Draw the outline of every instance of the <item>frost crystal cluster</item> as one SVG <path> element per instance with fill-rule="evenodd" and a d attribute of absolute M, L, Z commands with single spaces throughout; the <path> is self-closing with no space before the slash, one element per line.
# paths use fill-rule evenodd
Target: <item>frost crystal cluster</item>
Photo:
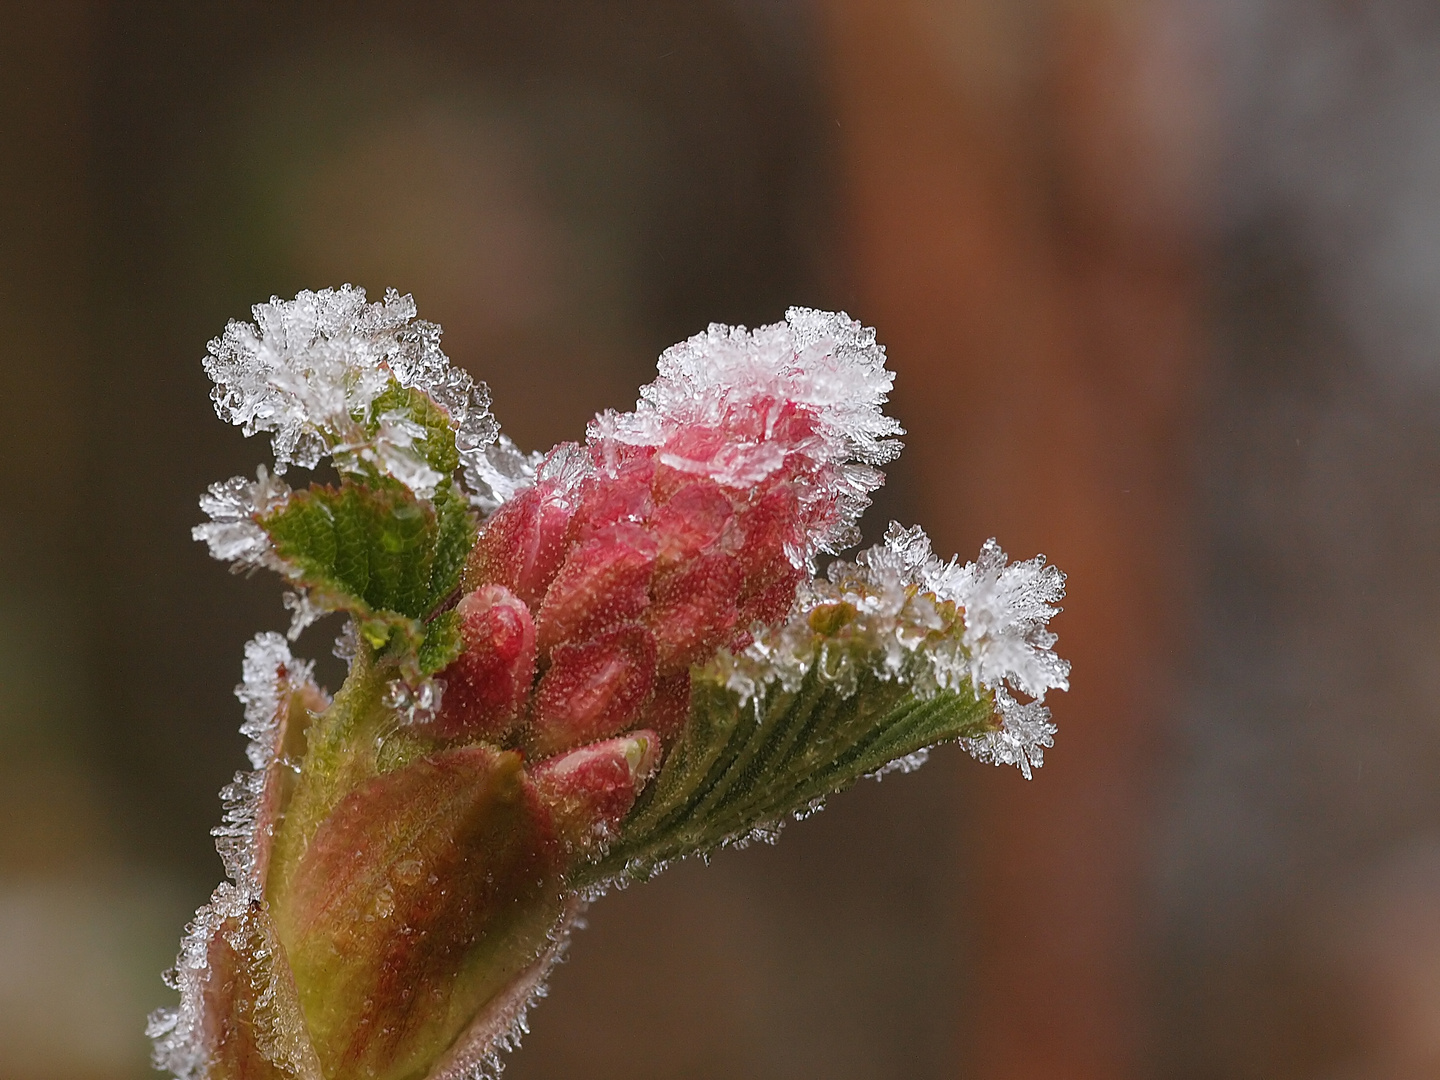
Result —
<path fill-rule="evenodd" d="M 278 632 L 261 633 L 246 647 L 241 697 L 252 768 L 226 788 L 217 842 L 228 877 L 190 926 L 172 980 L 181 1004 L 151 1018 L 157 1064 L 185 1080 L 453 1080 L 494 1076 L 584 905 L 612 886 L 648 877 L 674 860 L 765 837 L 863 776 L 913 768 L 942 741 L 1030 776 L 1054 738 L 1045 693 L 1068 685 L 1048 624 L 1063 594 L 1064 575 L 1040 558 L 1012 564 L 992 540 L 973 563 L 937 559 L 924 532 L 893 525 L 884 542 L 815 576 L 815 558 L 847 548 L 903 432 L 882 410 L 893 381 L 874 333 L 841 314 L 791 308 L 784 322 L 754 330 L 716 325 L 665 352 L 633 412 L 597 415 L 583 440 L 529 455 L 497 432 L 485 389 L 446 361 L 436 328 L 393 290 L 378 304 L 348 285 L 255 306 L 255 323 L 231 323 L 205 359 L 220 417 L 272 440 L 275 469 L 211 485 L 194 536 L 235 569 L 271 568 L 289 580 L 290 641 L 328 612 L 347 619 L 336 649 L 350 671 L 332 698 Z M 294 490 L 280 476 L 330 458 L 341 480 Z"/>

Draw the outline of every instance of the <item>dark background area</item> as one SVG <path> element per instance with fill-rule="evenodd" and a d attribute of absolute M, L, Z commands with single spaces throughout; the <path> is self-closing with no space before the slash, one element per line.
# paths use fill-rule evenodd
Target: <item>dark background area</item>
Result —
<path fill-rule="evenodd" d="M 206 483 L 254 468 L 266 448 L 214 419 L 200 362 L 206 341 L 258 300 L 346 282 L 413 293 L 453 360 L 490 385 L 501 425 L 527 449 L 578 436 L 597 408 L 629 406 L 661 349 L 715 321 L 762 325 L 797 304 L 850 310 L 889 344 L 908 447 L 864 525 L 872 539 L 891 517 L 925 523 L 941 548 L 968 557 L 992 534 L 1017 558 L 1042 550 L 1072 575 L 1058 648 L 1075 662 L 1074 691 L 1053 701 L 1061 736 L 1033 784 L 944 747 L 920 773 L 861 785 L 779 842 L 677 869 L 594 907 L 510 1076 L 1105 1078 L 1403 1080 L 1440 1075 L 1440 556 L 1440 19 L 1423 3 L 1272 0 L 719 0 L 691 3 L 0 3 L 0 1076 L 31 1080 L 146 1076 L 143 1015 L 170 997 L 159 981 L 186 919 L 221 875 L 210 839 L 219 788 L 244 761 L 233 687 L 245 639 L 286 622 L 277 581 L 228 577 L 188 536 Z M 324 622 L 299 643 L 333 685 L 341 675 Z"/>

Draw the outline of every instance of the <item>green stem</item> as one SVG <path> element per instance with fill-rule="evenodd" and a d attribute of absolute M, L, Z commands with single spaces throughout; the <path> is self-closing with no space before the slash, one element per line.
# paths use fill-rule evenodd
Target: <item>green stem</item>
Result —
<path fill-rule="evenodd" d="M 329 708 L 315 718 L 306 732 L 307 745 L 292 796 L 283 811 L 274 839 L 266 892 L 272 903 L 283 903 L 287 887 L 317 828 L 329 816 L 342 797 L 379 772 L 377 758 L 381 738 L 394 719 L 382 700 L 387 684 L 396 674 L 394 664 L 362 643 L 345 681 Z"/>

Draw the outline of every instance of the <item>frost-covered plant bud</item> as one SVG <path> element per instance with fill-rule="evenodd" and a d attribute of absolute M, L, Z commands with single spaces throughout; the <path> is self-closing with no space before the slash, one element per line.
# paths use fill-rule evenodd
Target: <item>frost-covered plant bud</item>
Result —
<path fill-rule="evenodd" d="M 349 286 L 255 307 L 256 325 L 232 323 L 206 359 L 221 417 L 273 437 L 276 474 L 331 458 L 342 482 L 296 489 L 265 472 L 211 486 L 196 537 L 237 568 L 270 567 L 291 581 L 292 639 L 323 613 L 343 612 L 349 674 L 332 699 L 277 633 L 260 634 L 247 648 L 242 687 L 253 772 L 236 777 L 217 838 L 229 878 L 195 918 L 172 979 L 182 1004 L 152 1018 L 157 1063 L 185 1079 L 448 1080 L 494 1075 L 583 906 L 612 884 L 646 878 L 673 860 L 765 836 L 861 777 L 916 766 L 932 744 L 957 740 L 979 759 L 1016 765 L 1029 777 L 1055 732 L 1042 698 L 1068 681 L 1048 627 L 1064 578 L 1041 559 L 1010 565 L 992 540 L 973 564 L 935 559 L 923 531 L 893 526 L 884 543 L 815 577 L 815 556 L 847 547 L 901 429 L 881 411 L 892 382 L 873 334 L 842 315 L 792 308 L 784 322 L 754 331 L 717 326 L 667 351 L 633 412 L 598 415 L 582 442 L 527 456 L 497 434 L 485 392 L 444 360 L 437 328 L 414 320 L 414 302 L 391 293 L 377 305 Z"/>

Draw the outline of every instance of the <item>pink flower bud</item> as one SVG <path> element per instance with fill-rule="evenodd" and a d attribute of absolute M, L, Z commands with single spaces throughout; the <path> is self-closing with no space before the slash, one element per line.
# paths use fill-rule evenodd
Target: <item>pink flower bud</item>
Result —
<path fill-rule="evenodd" d="M 542 801 L 549 805 L 557 832 L 572 849 L 586 847 L 595 840 L 609 836 L 629 811 L 641 789 L 658 764 L 658 738 L 655 732 L 646 730 L 584 746 L 548 760 L 530 770 L 531 779 Z"/>
<path fill-rule="evenodd" d="M 502 740 L 519 716 L 533 686 L 536 658 L 536 632 L 529 608 L 506 587 L 492 584 L 481 587 L 463 598 L 457 607 L 465 650 L 442 674 L 446 684 L 441 712 L 431 726 L 441 736 L 475 735 L 496 743 Z"/>
<path fill-rule="evenodd" d="M 733 532 L 735 513 L 731 500 L 715 481 L 694 477 L 662 466 L 655 476 L 656 501 L 661 504 L 648 522 L 657 539 L 659 563 L 662 569 L 676 565 L 723 544 Z"/>
<path fill-rule="evenodd" d="M 504 585 L 531 608 L 538 605 L 565 556 L 567 531 L 572 514 L 570 502 L 554 483 L 542 482 L 520 494 L 504 505 L 486 522 L 479 535 L 465 572 L 464 585 L 468 589 L 491 583 Z"/>
<path fill-rule="evenodd" d="M 789 487 L 781 485 L 765 492 L 742 514 L 745 538 L 738 557 L 744 574 L 744 579 L 738 600 L 739 612 L 738 624 L 743 630 L 756 620 L 767 623 L 776 621 L 788 611 L 800 582 L 807 576 L 802 566 L 797 566 L 791 556 L 791 550 L 801 550 L 804 538 L 797 497 Z"/>
<path fill-rule="evenodd" d="M 625 448 L 617 451 L 609 465 L 591 477 L 584 483 L 570 533 L 571 542 L 585 542 L 609 526 L 645 520 L 653 512 L 652 485 L 655 468 L 653 451 L 646 448 L 639 451 Z"/>
<path fill-rule="evenodd" d="M 570 552 L 546 594 L 537 617 L 537 637 L 540 648 L 547 653 L 563 643 L 580 643 L 619 623 L 635 619 L 642 614 L 648 602 L 648 584 L 654 568 L 657 547 L 654 539 L 643 527 L 627 522 L 607 527 L 592 538 L 576 546 Z"/>
<path fill-rule="evenodd" d="M 581 645 L 566 644 L 555 647 L 550 667 L 538 684 L 534 714 L 534 744 L 537 755 L 542 756 L 616 734 L 636 720 L 652 691 L 655 679 L 656 647 L 652 634 L 640 624 L 627 623 Z"/>
<path fill-rule="evenodd" d="M 692 664 L 705 662 L 733 636 L 738 618 L 736 599 L 742 578 L 737 559 L 721 553 L 711 553 L 682 564 L 670 573 L 657 575 L 652 590 L 653 602 L 645 614 L 645 620 L 656 639 L 658 670 L 664 676 L 687 671 Z"/>

